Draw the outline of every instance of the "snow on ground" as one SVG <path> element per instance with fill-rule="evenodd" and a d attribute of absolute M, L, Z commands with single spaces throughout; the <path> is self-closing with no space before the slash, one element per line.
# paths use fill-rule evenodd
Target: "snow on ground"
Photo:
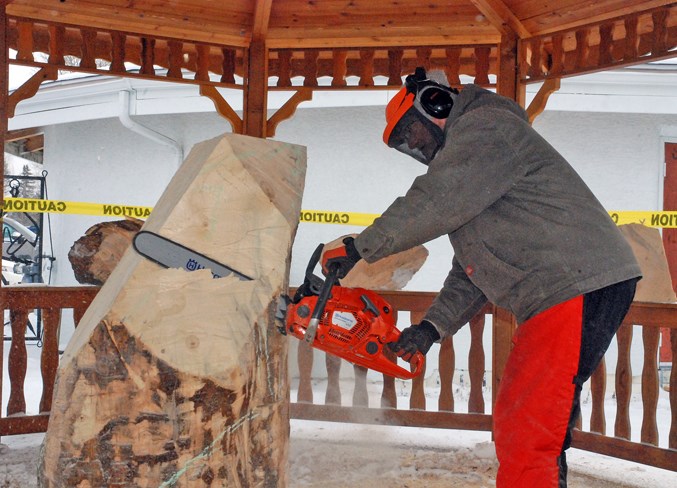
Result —
<path fill-rule="evenodd" d="M 490 433 L 469 431 L 383 426 L 292 420 L 290 427 L 289 488 L 352 488 L 358 486 L 373 488 L 435 488 L 442 487 L 475 488 L 495 486 L 497 463 Z M 677 473 L 570 448 L 569 453 L 569 488 L 677 488 Z M 2 437 L 0 448 L 0 488 L 37 488 L 37 463 L 43 434 Z M 36 410 L 40 397 L 39 348 L 29 344 L 28 370 L 25 386 L 29 414 Z M 659 432 L 668 433 L 670 419 L 669 401 L 662 391 L 658 410 Z M 408 402 L 408 390 L 404 382 L 397 382 L 398 404 L 403 408 Z M 455 396 L 460 412 L 467 398 L 467 389 L 455 384 Z M 9 347 L 6 343 L 3 388 L 3 410 L 9 394 L 6 362 Z M 635 398 L 632 407 L 633 431 L 640 431 L 635 419 L 641 419 L 641 406 Z M 370 405 L 377 405 L 379 384 L 369 384 Z M 607 425 L 613 425 L 614 399 L 606 401 Z M 325 381 L 315 381 L 315 399 L 324 399 Z M 343 399 L 353 396 L 349 381 L 342 381 Z M 589 418 L 591 404 L 583 396 L 584 418 Z M 435 394 L 434 389 L 427 393 L 429 406 Z M 291 399 L 296 399 L 296 391 L 292 388 Z"/>

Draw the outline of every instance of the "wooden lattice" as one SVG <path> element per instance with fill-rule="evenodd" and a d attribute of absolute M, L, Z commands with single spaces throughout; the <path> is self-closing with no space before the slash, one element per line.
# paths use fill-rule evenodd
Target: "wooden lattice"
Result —
<path fill-rule="evenodd" d="M 677 5 L 673 4 L 639 14 L 613 19 L 607 21 L 578 28 L 524 39 L 520 43 L 520 78 L 523 83 L 537 82 L 547 78 L 558 78 L 614 68 L 671 57 L 677 56 Z"/>

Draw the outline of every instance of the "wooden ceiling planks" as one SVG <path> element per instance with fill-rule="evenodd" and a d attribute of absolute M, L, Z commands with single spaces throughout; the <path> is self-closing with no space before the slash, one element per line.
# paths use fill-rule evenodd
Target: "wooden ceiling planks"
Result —
<path fill-rule="evenodd" d="M 324 2 L 309 2 L 305 0 L 291 0 L 283 2 L 274 1 L 272 6 L 268 44 L 270 48 L 351 47 L 373 47 L 497 43 L 501 36 L 487 19 L 469 2 L 464 0 L 450 0 L 426 2 L 407 0 L 396 2 L 377 1 L 345 2 L 330 1 Z"/>
<path fill-rule="evenodd" d="M 593 2 L 578 0 L 559 0 L 555 1 L 533 0 L 505 0 L 506 5 L 521 21 L 533 36 L 546 34 L 564 30 L 574 29 L 578 27 L 659 7 L 675 3 L 668 0 L 639 0 L 635 1 L 621 0 L 598 0 Z"/>
<path fill-rule="evenodd" d="M 235 46 L 247 46 L 251 41 L 258 19 L 269 18 L 266 39 L 268 47 L 357 47 L 401 45 L 495 43 L 499 38 L 497 31 L 485 17 L 467 0 L 439 0 L 427 3 L 411 0 L 392 2 L 382 0 L 357 2 L 323 0 L 319 2 L 304 0 L 262 0 L 243 2 L 211 2 L 203 0 L 160 2 L 138 0 L 128 7 L 129 2 L 81 0 L 67 0 L 63 2 L 48 0 L 15 0 L 8 5 L 8 15 L 136 33 Z"/>
<path fill-rule="evenodd" d="M 132 33 L 238 47 L 248 47 L 254 36 L 264 40 L 267 48 L 278 49 L 372 47 L 499 44 L 501 35 L 513 30 L 519 38 L 541 35 L 605 20 L 674 3 L 663 0 L 560 0 L 556 2 L 539 0 L 412 0 L 241 0 L 222 2 L 206 0 L 180 0 L 168 1 L 146 0 L 66 0 L 59 2 L 52 0 L 13 0 L 8 4 L 7 13 L 12 16 Z"/>
<path fill-rule="evenodd" d="M 212 2 L 199 1 L 187 2 L 150 2 L 138 1 L 133 3 L 134 7 L 129 7 L 107 4 L 116 2 L 77 0 L 67 0 L 63 2 L 56 2 L 52 0 L 16 0 L 6 6 L 8 14 L 13 16 L 72 25 L 81 25 L 101 29 L 115 30 L 142 35 L 146 34 L 155 36 L 240 47 L 248 46 L 251 40 L 251 28 L 253 21 L 252 2 L 246 2 L 248 10 L 237 10 L 226 6 L 231 2 L 218 2 L 219 8 L 215 7 Z M 167 8 L 168 3 L 176 3 L 175 8 Z"/>

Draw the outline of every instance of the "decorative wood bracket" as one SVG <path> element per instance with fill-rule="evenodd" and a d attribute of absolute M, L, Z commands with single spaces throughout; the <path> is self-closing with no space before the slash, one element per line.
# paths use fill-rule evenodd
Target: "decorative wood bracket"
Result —
<path fill-rule="evenodd" d="M 273 137 L 275 133 L 276 128 L 279 123 L 292 117 L 297 109 L 298 105 L 304 101 L 312 100 L 312 89 L 308 88 L 299 88 L 294 95 L 267 120 L 267 137 Z M 223 117 L 229 121 L 232 127 L 233 133 L 242 134 L 243 126 L 243 121 L 213 85 L 200 85 L 200 95 L 205 96 L 212 100 L 218 113 Z"/>
<path fill-rule="evenodd" d="M 560 88 L 560 78 L 547 78 L 526 110 L 530 123 L 533 123 L 536 117 L 541 114 L 544 110 L 550 95 Z"/>
<path fill-rule="evenodd" d="M 46 80 L 56 80 L 58 77 L 58 70 L 53 67 L 44 67 L 39 70 L 30 78 L 10 95 L 8 96 L 7 113 L 8 118 L 14 117 L 17 104 L 26 99 L 33 97 L 37 92 L 42 82 Z"/>
<path fill-rule="evenodd" d="M 217 112 L 223 117 L 229 121 L 232 127 L 233 133 L 242 134 L 243 124 L 242 120 L 214 86 L 210 85 L 200 85 L 200 95 L 208 97 L 214 104 Z"/>
<path fill-rule="evenodd" d="M 268 119 L 267 124 L 267 137 L 274 137 L 276 128 L 279 123 L 292 117 L 301 102 L 312 100 L 313 90 L 309 88 L 299 88 L 293 96 Z"/>

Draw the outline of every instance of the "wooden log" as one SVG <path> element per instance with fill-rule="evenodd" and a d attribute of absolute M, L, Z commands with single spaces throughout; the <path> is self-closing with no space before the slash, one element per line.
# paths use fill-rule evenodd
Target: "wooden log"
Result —
<path fill-rule="evenodd" d="M 429 254 L 425 246 L 417 246 L 411 249 L 390 256 L 370 264 L 363 260 L 359 261 L 345 278 L 340 282 L 344 287 L 359 287 L 374 290 L 402 290 L 412 278 L 415 273 L 419 271 L 425 262 Z"/>
<path fill-rule="evenodd" d="M 210 270 L 165 269 L 129 249 L 87 310 L 65 352 L 58 371 L 50 419 L 40 459 L 40 487 L 67 487 L 104 486 L 131 487 L 286 486 L 289 431 L 287 359 L 287 338 L 279 334 L 273 319 L 278 297 L 287 291 L 291 243 L 296 231 L 305 174 L 305 147 L 230 134 L 197 144 L 170 183 L 143 228 L 162 235 L 253 277 L 252 281 L 241 281 L 232 275 L 213 280 Z"/>
<path fill-rule="evenodd" d="M 658 229 L 652 228 L 639 224 L 626 224 L 618 227 L 630 245 L 641 269 L 643 277 L 638 283 L 634 299 L 635 301 L 665 303 L 675 303 L 677 299 L 673 288 L 667 259 L 661 235 Z"/>
<path fill-rule="evenodd" d="M 138 232 L 143 224 L 141 220 L 131 219 L 98 223 L 88 229 L 73 245 L 67 254 L 77 281 L 82 284 L 103 285 L 119 262 L 124 253 L 130 246 L 134 235 Z"/>

